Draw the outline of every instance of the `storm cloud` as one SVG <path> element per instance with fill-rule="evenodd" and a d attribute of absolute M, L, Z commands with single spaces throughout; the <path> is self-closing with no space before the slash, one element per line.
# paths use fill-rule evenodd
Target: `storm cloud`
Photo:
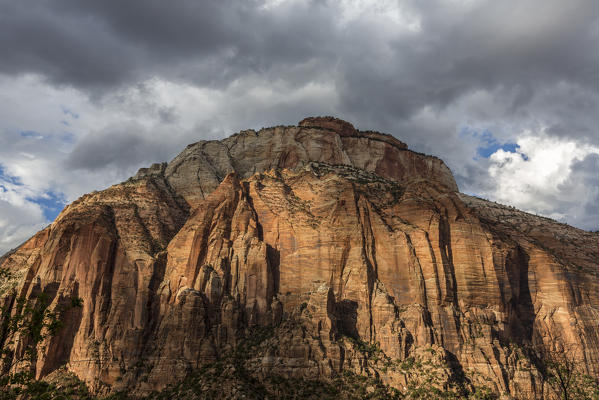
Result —
<path fill-rule="evenodd" d="M 241 129 L 295 123 L 309 115 L 334 115 L 350 121 L 358 127 L 392 133 L 415 149 L 442 157 L 453 170 L 461 190 L 503 202 L 589 229 L 599 229 L 597 181 L 592 178 L 599 146 L 599 3 L 591 0 L 505 1 L 476 0 L 392 1 L 345 0 L 195 1 L 110 1 L 92 2 L 64 0 L 30 3 L 0 0 L 0 100 L 7 104 L 0 112 L 0 134 L 4 138 L 0 158 L 5 177 L 21 181 L 14 193 L 59 193 L 69 202 L 84 192 L 118 182 L 151 162 L 168 161 L 188 143 L 207 138 L 221 138 Z M 17 231 L 14 218 L 3 224 L 0 211 L 0 237 Z M 31 233 L 43 220 L 24 221 L 19 231 Z M 0 207 L 18 207 L 14 200 L 0 199 Z M 44 208 L 43 203 L 28 202 L 26 206 Z"/>

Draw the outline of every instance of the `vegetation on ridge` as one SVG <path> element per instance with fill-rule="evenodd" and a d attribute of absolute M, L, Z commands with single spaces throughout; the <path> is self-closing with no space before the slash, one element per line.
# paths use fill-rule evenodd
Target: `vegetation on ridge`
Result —
<path fill-rule="evenodd" d="M 153 392 L 139 398 L 121 392 L 102 397 L 93 396 L 78 378 L 63 367 L 41 380 L 35 380 L 31 369 L 36 362 L 37 349 L 46 339 L 58 334 L 63 324 L 61 319 L 68 310 L 82 305 L 81 299 L 72 298 L 69 305 L 50 310 L 47 294 L 42 293 L 31 301 L 18 300 L 17 313 L 10 315 L 8 306 L 2 308 L 3 369 L 0 378 L 0 399 L 32 399 L 122 400 L 140 398 L 155 400 L 180 399 L 415 399 L 498 399 L 498 394 L 485 387 L 472 384 L 464 372 L 447 363 L 442 349 L 428 348 L 423 353 L 426 357 L 412 355 L 402 360 L 393 360 L 384 353 L 377 342 L 370 343 L 350 336 L 339 336 L 339 344 L 345 341 L 361 356 L 367 369 L 359 374 L 347 368 L 327 379 L 317 379 L 284 376 L 271 371 L 266 373 L 252 367 L 252 360 L 264 358 L 267 349 L 278 346 L 279 329 L 305 329 L 304 324 L 310 324 L 309 319 L 291 317 L 278 326 L 258 326 L 251 328 L 235 348 L 224 354 L 218 361 L 206 364 L 189 374 L 186 379 L 159 392 Z M 547 385 L 550 398 L 561 399 L 599 399 L 599 386 L 595 380 L 579 372 L 575 352 L 564 350 L 539 354 L 540 370 Z M 407 384 L 400 390 L 384 382 L 379 374 L 389 369 L 400 372 L 408 378 Z M 13 351 L 14 337 L 25 344 L 18 358 Z M 298 306 L 300 316 L 307 309 L 307 303 Z M 8 271 L 1 271 L 4 278 L 9 276 Z M 17 365 L 21 367 L 16 373 L 12 368 Z M 446 371 L 452 371 L 449 377 Z"/>
<path fill-rule="evenodd" d="M 45 382 L 35 380 L 35 368 L 39 350 L 44 347 L 46 340 L 54 336 L 61 330 L 65 313 L 74 308 L 80 308 L 83 300 L 74 296 L 51 308 L 51 299 L 47 293 L 41 292 L 32 296 L 28 299 L 23 296 L 17 297 L 15 288 L 12 289 L 8 296 L 3 298 L 4 302 L 0 309 L 0 343 L 1 347 L 0 356 L 0 399 L 16 398 L 25 394 L 32 398 L 47 393 L 50 385 Z M 5 282 L 11 280 L 11 272 L 6 269 L 0 269 L 0 279 Z"/>

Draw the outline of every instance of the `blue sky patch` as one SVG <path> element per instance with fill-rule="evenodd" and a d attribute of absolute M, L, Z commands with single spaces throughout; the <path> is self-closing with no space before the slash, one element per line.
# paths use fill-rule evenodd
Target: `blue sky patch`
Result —
<path fill-rule="evenodd" d="M 482 146 L 477 147 L 477 155 L 484 158 L 489 158 L 492 154 L 501 149 L 507 152 L 516 153 L 520 146 L 515 143 L 510 143 L 510 142 L 502 144 L 496 141 L 494 141 Z"/>
<path fill-rule="evenodd" d="M 50 191 L 51 192 L 47 192 L 42 196 L 34 198 L 26 199 L 40 205 L 42 209 L 45 218 L 49 221 L 53 221 L 63 209 L 66 205 L 66 201 L 63 196 Z"/>
<path fill-rule="evenodd" d="M 21 131 L 19 135 L 25 138 L 39 139 L 43 139 L 44 137 L 43 135 L 37 132 L 33 131 Z"/>
<path fill-rule="evenodd" d="M 23 185 L 19 178 L 10 175 L 6 173 L 4 168 L 1 163 L 0 166 L 0 182 L 4 181 L 17 186 L 21 186 Z"/>
<path fill-rule="evenodd" d="M 491 132 L 487 130 L 482 132 L 476 131 L 465 126 L 460 133 L 460 137 L 470 137 L 479 141 L 479 145 L 477 148 L 477 155 L 473 158 L 476 160 L 480 158 L 488 158 L 500 149 L 507 152 L 520 154 L 524 160 L 528 160 L 527 155 L 519 151 L 520 147 L 517 143 L 507 142 L 502 143 L 495 138 Z"/>
<path fill-rule="evenodd" d="M 40 196 L 34 197 L 27 197 L 26 200 L 37 204 L 41 207 L 45 219 L 49 221 L 53 221 L 66 205 L 66 201 L 64 195 L 49 191 Z M 23 186 L 23 184 L 19 178 L 6 173 L 5 169 L 0 163 L 0 191 L 5 191 L 9 190 L 5 185 Z M 14 191 L 14 188 L 10 189 Z"/>
<path fill-rule="evenodd" d="M 62 104 L 61 109 L 64 115 L 69 116 L 75 119 L 77 119 L 79 118 L 79 114 L 63 105 Z"/>

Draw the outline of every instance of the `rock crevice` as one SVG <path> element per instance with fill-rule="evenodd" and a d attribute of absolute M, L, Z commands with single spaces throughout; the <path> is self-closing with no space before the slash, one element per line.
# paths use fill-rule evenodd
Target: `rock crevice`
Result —
<path fill-rule="evenodd" d="M 46 345 L 35 369 L 40 377 L 64 364 L 95 391 L 135 390 L 139 393 L 158 390 L 185 377 L 189 371 L 222 358 L 257 329 L 275 329 L 262 358 L 247 361 L 256 377 L 272 372 L 291 378 L 329 378 L 343 371 L 376 376 L 400 390 L 417 374 L 404 369 L 416 360 L 429 360 L 448 383 L 458 375 L 502 393 L 540 399 L 545 394 L 540 373 L 528 350 L 550 345 L 555 339 L 583 348 L 580 366 L 597 377 L 599 361 L 599 279 L 597 275 L 599 244 L 595 235 L 459 193 L 450 171 L 441 160 L 409 151 L 401 141 L 378 132 L 358 131 L 348 122 L 323 117 L 305 119 L 296 127 L 279 127 L 243 132 L 224 140 L 193 143 L 168 164 L 155 164 L 126 182 L 82 197 L 67 207 L 52 225 L 0 260 L 16 278 L 10 283 L 19 294 L 32 299 L 33 290 L 51 293 L 55 304 L 73 294 L 85 300 L 80 314 L 69 316 L 61 333 Z M 4 291 L 3 304 L 10 304 L 9 291 Z"/>

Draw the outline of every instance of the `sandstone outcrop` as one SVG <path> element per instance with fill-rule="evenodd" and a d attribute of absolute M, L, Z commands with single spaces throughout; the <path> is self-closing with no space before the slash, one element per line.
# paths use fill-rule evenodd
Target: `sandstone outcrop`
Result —
<path fill-rule="evenodd" d="M 461 373 L 464 390 L 477 384 L 516 398 L 541 398 L 547 391 L 531 348 L 574 345 L 581 349 L 577 361 L 587 373 L 599 377 L 599 236 L 460 193 L 451 173 L 442 160 L 410 151 L 405 144 L 387 134 L 357 131 L 350 123 L 330 118 L 307 118 L 297 126 L 244 131 L 221 141 L 204 141 L 192 144 L 168 164 L 155 164 L 124 183 L 84 196 L 65 208 L 54 223 L 1 260 L 1 267 L 10 269 L 13 279 L 2 287 L 5 305 L 20 296 L 48 293 L 54 307 L 74 295 L 84 299 L 83 308 L 70 313 L 60 334 L 46 340 L 34 368 L 39 378 L 64 365 L 97 392 L 128 389 L 143 394 L 184 378 L 192 370 L 220 360 L 259 329 L 272 329 L 263 344 L 248 353 L 244 366 L 258 378 L 275 374 L 290 378 L 328 379 L 344 371 L 374 377 L 401 391 L 425 376 L 418 367 L 435 368 L 436 385 L 451 385 Z"/>

